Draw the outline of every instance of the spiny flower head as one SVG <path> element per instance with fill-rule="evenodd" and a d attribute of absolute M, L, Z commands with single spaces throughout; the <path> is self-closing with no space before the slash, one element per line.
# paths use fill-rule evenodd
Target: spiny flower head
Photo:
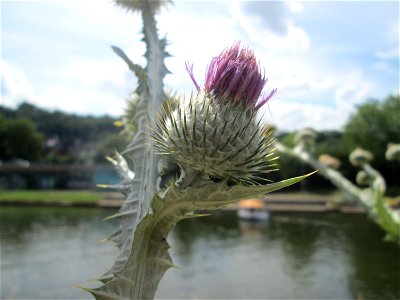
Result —
<path fill-rule="evenodd" d="M 266 77 L 261 73 L 261 69 L 254 54 L 254 50 L 241 46 L 239 41 L 233 44 L 233 46 L 223 51 L 217 56 L 213 58 L 207 70 L 204 89 L 205 93 L 211 94 L 219 101 L 223 104 L 228 102 L 241 105 L 247 108 L 252 108 L 257 110 L 267 102 L 275 93 L 277 89 L 273 89 L 270 94 L 259 101 L 260 96 L 267 81 Z M 188 72 L 198 91 L 200 91 L 200 87 L 196 81 L 193 74 L 193 67 L 187 64 L 186 67 Z"/>
<path fill-rule="evenodd" d="M 238 42 L 212 60 L 207 72 L 205 85 L 202 91 L 194 78 L 192 66 L 186 65 L 188 71 L 197 89 L 197 94 L 192 96 L 186 104 L 182 104 L 174 110 L 165 111 L 161 114 L 154 131 L 157 146 L 161 153 L 171 157 L 185 170 L 192 169 L 205 174 L 213 178 L 226 179 L 249 184 L 253 184 L 260 180 L 267 180 L 260 175 L 275 169 L 272 145 L 271 130 L 261 124 L 261 120 L 256 118 L 258 109 L 271 98 L 275 90 L 267 97 L 258 101 L 266 80 L 260 72 L 260 68 L 252 51 L 246 48 L 241 48 Z"/>

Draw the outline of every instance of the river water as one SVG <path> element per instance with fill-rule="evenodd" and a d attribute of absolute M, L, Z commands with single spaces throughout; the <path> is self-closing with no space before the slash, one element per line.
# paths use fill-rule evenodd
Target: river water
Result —
<path fill-rule="evenodd" d="M 241 222 L 233 212 L 219 212 L 212 216 L 181 221 L 168 238 L 174 263 L 181 268 L 168 270 L 161 282 L 155 297 L 162 299 L 278 299 L 302 299 L 306 298 L 327 299 L 400 299 L 400 249 L 397 245 L 381 241 L 385 234 L 363 215 L 319 214 L 273 214 L 267 222 L 259 223 Z M 89 281 L 104 273 L 111 264 L 118 251 L 111 243 L 98 243 L 102 239 L 112 233 L 117 223 L 100 221 L 115 211 L 89 208 L 70 208 L 4 207 L 0 207 L 1 299 L 92 299 L 91 295 L 79 289 L 75 285 L 91 287 L 98 286 L 97 282 Z"/>

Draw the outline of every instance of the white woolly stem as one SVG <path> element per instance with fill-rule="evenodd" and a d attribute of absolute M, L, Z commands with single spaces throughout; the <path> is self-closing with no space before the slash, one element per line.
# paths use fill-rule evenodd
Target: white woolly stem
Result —
<path fill-rule="evenodd" d="M 163 80 L 167 72 L 164 60 L 167 56 L 165 52 L 165 45 L 159 38 L 156 24 L 154 8 L 150 5 L 150 1 L 145 0 L 141 0 L 144 39 L 146 44 L 146 57 L 147 59 L 146 74 L 149 101 L 147 103 L 148 123 L 148 128 L 153 127 L 154 122 L 157 113 L 160 109 L 162 104 L 165 99 Z M 148 147 L 149 168 L 145 170 L 149 185 L 148 187 L 154 192 L 158 189 L 157 185 L 158 173 L 157 169 L 159 157 L 155 154 L 154 147 L 154 143 L 151 139 L 147 139 Z M 150 196 L 147 202 L 149 206 L 152 195 Z"/>
<path fill-rule="evenodd" d="M 131 250 L 132 243 L 137 225 L 144 216 L 149 212 L 151 201 L 157 188 L 158 174 L 157 167 L 159 158 L 155 153 L 152 139 L 149 138 L 149 128 L 151 128 L 154 121 L 164 99 L 164 94 L 163 79 L 167 71 L 164 62 L 164 58 L 168 55 L 164 52 L 165 42 L 158 38 L 154 9 L 147 0 L 141 0 L 141 12 L 143 20 L 143 29 L 144 39 L 146 46 L 146 54 L 147 64 L 144 69 L 130 61 L 130 60 L 122 50 L 116 47 L 112 47 L 116 54 L 123 59 L 138 78 L 138 87 L 136 91 L 139 96 L 139 100 L 136 110 L 135 119 L 137 123 L 137 132 L 128 146 L 126 152 L 130 157 L 134 165 L 135 180 L 125 179 L 123 185 L 126 190 L 127 198 L 119 211 L 115 216 L 119 218 L 121 224 L 116 234 L 118 238 L 117 243 L 120 247 L 120 252 L 111 270 L 104 275 L 109 278 L 111 274 L 120 272 L 127 260 Z M 136 213 L 126 215 L 127 211 Z"/>
<path fill-rule="evenodd" d="M 330 181 L 337 187 L 341 190 L 346 192 L 356 199 L 360 199 L 363 204 L 370 207 L 370 204 L 364 201 L 363 191 L 348 180 L 339 172 L 320 163 L 307 152 L 303 150 L 299 152 L 299 148 L 296 148 L 297 151 L 292 150 L 278 142 L 276 142 L 276 147 L 279 152 L 284 153 L 297 158 L 316 169 L 320 174 Z"/>
<path fill-rule="evenodd" d="M 382 175 L 375 169 L 369 164 L 367 163 L 362 166 L 362 168 L 372 179 L 371 187 L 373 191 L 374 198 L 378 196 L 375 196 L 380 194 L 384 195 L 386 191 L 386 182 Z M 397 223 L 400 230 L 400 215 L 399 210 L 395 211 L 397 210 L 391 208 L 387 205 L 384 202 L 383 208 L 393 221 Z M 377 199 L 373 199 L 373 204 L 376 204 Z M 375 216 L 376 212 L 374 208 L 373 213 Z"/>
<path fill-rule="evenodd" d="M 166 73 L 166 68 L 164 62 L 165 54 L 162 43 L 158 37 L 154 10 L 150 4 L 150 1 L 145 0 L 141 0 L 144 39 L 146 44 L 146 54 L 147 64 L 145 72 L 146 72 L 147 94 L 148 99 L 146 108 L 147 114 L 146 130 L 152 127 L 158 111 L 159 111 L 164 99 L 164 91 L 163 80 Z M 146 166 L 143 170 L 147 179 L 142 184 L 143 188 L 148 190 L 146 199 L 147 209 L 149 207 L 153 192 L 157 190 L 157 185 L 158 171 L 157 169 L 159 157 L 155 154 L 153 142 L 147 135 L 146 142 L 147 146 L 147 152 L 145 156 L 140 159 L 147 160 Z"/>
<path fill-rule="evenodd" d="M 384 196 L 386 189 L 386 183 L 383 177 L 380 173 L 367 163 L 362 165 L 362 169 L 372 178 L 371 188 L 373 192 L 366 190 L 362 190 L 345 178 L 342 174 L 335 170 L 320 163 L 308 153 L 304 149 L 300 149 L 297 147 L 293 150 L 286 147 L 277 141 L 276 146 L 278 151 L 285 153 L 300 160 L 318 170 L 320 174 L 332 182 L 339 189 L 351 195 L 360 202 L 365 205 L 368 210 L 369 215 L 385 230 L 387 229 L 382 226 L 383 221 L 377 213 L 376 207 L 381 196 Z M 400 214 L 395 210 L 384 204 L 382 208 L 387 216 L 389 216 L 393 223 L 400 228 Z"/>
<path fill-rule="evenodd" d="M 370 165 L 367 163 L 362 166 L 362 169 L 371 177 L 373 182 L 372 182 L 371 186 L 375 189 L 379 189 L 383 194 L 386 192 L 386 184 L 385 180 L 379 172 Z"/>

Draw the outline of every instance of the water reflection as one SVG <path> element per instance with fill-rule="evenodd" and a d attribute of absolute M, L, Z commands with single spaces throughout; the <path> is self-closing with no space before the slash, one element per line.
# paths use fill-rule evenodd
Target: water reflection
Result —
<path fill-rule="evenodd" d="M 291 216 L 278 216 L 280 215 L 274 217 L 273 223 L 274 227 L 270 232 L 273 234 L 272 238 L 281 240 L 284 253 L 288 260 L 290 267 L 288 271 L 294 271 L 293 276 L 297 275 L 295 271 L 300 271 L 309 264 L 317 246 L 315 244 L 319 237 L 322 227 L 320 224 L 315 224 L 312 219 L 312 217 L 307 219 L 305 217 Z M 301 273 L 297 274 L 301 276 Z"/>
<path fill-rule="evenodd" d="M 161 283 L 158 295 L 163 298 L 300 298 L 335 298 L 339 299 L 360 298 L 368 299 L 384 295 L 388 299 L 398 299 L 400 295 L 398 288 L 400 259 L 397 245 L 382 243 L 383 233 L 371 222 L 365 216 L 300 214 L 274 214 L 268 221 L 259 223 L 240 221 L 228 212 L 199 220 L 188 220 L 179 224 L 171 237 L 173 248 L 173 258 L 183 269 L 170 271 Z M 388 247 L 386 256 L 380 258 L 386 262 L 379 265 L 369 263 L 371 256 L 380 257 L 381 251 Z M 364 259 L 357 253 L 354 249 L 364 252 Z M 368 243 L 372 243 L 374 247 L 364 248 Z M 358 230 L 363 230 L 364 234 L 358 235 Z"/>
<path fill-rule="evenodd" d="M 0 233 L 1 237 L 9 242 L 15 241 L 16 242 L 24 238 L 26 233 L 41 230 L 43 227 L 48 228 L 62 224 L 71 228 L 78 227 L 85 223 L 91 224 L 95 219 L 98 220 L 103 214 L 104 210 L 89 208 L 81 208 L 77 209 L 69 208 L 62 209 L 49 207 L 50 208 L 36 207 L 27 208 L 21 207 L 9 207 L 5 206 L 0 208 L 0 223 L 1 221 Z"/>
<path fill-rule="evenodd" d="M 269 220 L 257 223 L 238 220 L 235 213 L 220 212 L 208 217 L 185 220 L 179 223 L 169 237 L 174 263 L 183 268 L 169 270 L 161 282 L 156 296 L 163 299 L 214 298 L 331 298 L 400 299 L 399 285 L 400 279 L 400 248 L 396 245 L 382 242 L 383 233 L 363 216 L 303 214 L 273 214 Z M 110 242 L 104 245 L 96 243 L 112 232 L 116 225 L 100 220 L 113 212 L 99 209 L 1 207 L 0 222 L 1 269 L 2 275 L 1 298 L 72 299 L 91 298 L 88 294 L 72 287 L 73 283 L 96 286 L 86 280 L 102 274 L 112 263 L 117 251 Z"/>
<path fill-rule="evenodd" d="M 360 218 L 360 222 L 354 222 L 342 225 L 347 227 L 346 242 L 346 250 L 350 258 L 348 262 L 352 265 L 349 269 L 348 284 L 348 289 L 353 291 L 352 296 L 356 298 L 369 299 L 400 299 L 400 249 L 396 244 L 387 242 L 376 243 L 376 240 L 382 240 L 385 234 L 376 226 L 367 220 Z M 349 231 L 352 230 L 353 234 Z"/>
<path fill-rule="evenodd" d="M 113 224 L 101 222 L 101 219 L 112 212 L 98 209 L 86 208 L 52 208 L 0 207 L 1 271 L 2 276 L 1 287 L 1 299 L 43 299 L 88 298 L 87 294 L 72 286 L 76 284 L 86 284 L 88 279 L 94 278 L 106 270 L 112 261 L 112 256 L 116 254 L 112 244 L 102 245 L 97 242 L 112 232 Z"/>

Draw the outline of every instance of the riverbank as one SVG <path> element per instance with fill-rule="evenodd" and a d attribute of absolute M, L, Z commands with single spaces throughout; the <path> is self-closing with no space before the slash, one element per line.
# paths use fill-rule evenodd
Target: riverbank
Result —
<path fill-rule="evenodd" d="M 123 202 L 122 194 L 115 192 L 108 192 L 72 190 L 65 191 L 53 190 L 48 191 L 44 190 L 2 190 L 0 193 L 0 205 L 29 206 L 65 206 L 90 207 L 119 208 Z M 298 212 L 325 213 L 334 211 L 344 213 L 365 213 L 365 209 L 352 205 L 347 205 L 336 207 L 331 204 L 340 202 L 341 194 L 338 192 L 314 193 L 304 192 L 291 192 L 289 193 L 275 193 L 269 194 L 262 200 L 265 202 L 267 210 L 274 212 Z M 237 206 L 233 205 L 225 209 L 232 210 L 237 210 Z"/>
<path fill-rule="evenodd" d="M 0 205 L 24 205 L 58 206 L 97 206 L 104 196 L 99 192 L 93 191 L 71 190 L 0 190 Z"/>

